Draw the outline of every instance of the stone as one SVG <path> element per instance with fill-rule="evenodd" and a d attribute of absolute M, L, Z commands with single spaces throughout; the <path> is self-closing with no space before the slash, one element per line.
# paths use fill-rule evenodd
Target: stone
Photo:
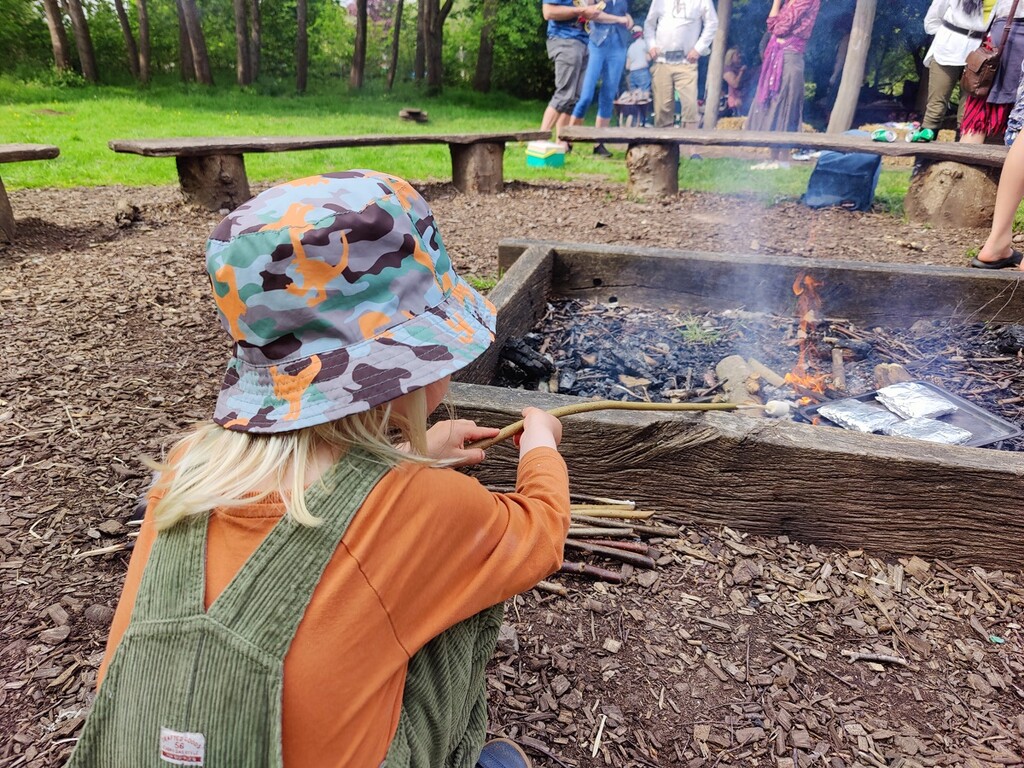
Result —
<path fill-rule="evenodd" d="M 64 625 L 42 631 L 37 638 L 42 642 L 51 645 L 59 644 L 69 637 L 71 630 L 69 626 Z"/>
<path fill-rule="evenodd" d="M 499 629 L 497 641 L 497 650 L 504 654 L 508 655 L 517 654 L 520 648 L 516 628 L 504 622 Z"/>

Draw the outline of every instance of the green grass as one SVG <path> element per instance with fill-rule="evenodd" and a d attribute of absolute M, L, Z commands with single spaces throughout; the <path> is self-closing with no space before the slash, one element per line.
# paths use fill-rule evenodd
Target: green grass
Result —
<path fill-rule="evenodd" d="M 1 173 L 8 189 L 47 187 L 60 188 L 118 184 L 132 186 L 175 184 L 178 178 L 172 158 L 151 158 L 111 152 L 108 140 L 189 136 L 275 135 L 279 136 L 497 132 L 536 129 L 545 104 L 499 95 L 483 95 L 465 91 L 450 91 L 432 100 L 409 88 L 392 94 L 377 90 L 352 95 L 344 82 L 320 83 L 308 95 L 298 96 L 281 86 L 240 89 L 229 85 L 206 88 L 169 82 L 155 84 L 146 89 L 112 86 L 67 87 L 0 78 L 0 125 L 4 126 L 2 141 L 53 144 L 62 150 L 57 160 L 6 164 Z M 409 146 L 247 154 L 245 159 L 249 180 L 258 183 L 299 177 L 329 170 L 368 167 L 418 181 L 449 180 L 452 169 L 446 145 Z M 804 192 L 813 162 L 770 172 L 749 171 L 751 161 L 726 159 L 680 162 L 680 188 L 699 191 L 751 195 L 769 205 L 781 199 L 796 199 Z M 624 184 L 628 178 L 621 150 L 610 160 L 592 156 L 589 145 L 580 145 L 561 169 L 527 167 L 523 144 L 506 146 L 505 177 L 510 180 L 541 181 L 591 180 Z M 910 180 L 906 171 L 883 171 L 876 199 L 895 215 L 902 216 L 902 200 Z M 399 108 L 412 105 L 428 111 L 431 122 L 422 126 L 398 119 Z"/>

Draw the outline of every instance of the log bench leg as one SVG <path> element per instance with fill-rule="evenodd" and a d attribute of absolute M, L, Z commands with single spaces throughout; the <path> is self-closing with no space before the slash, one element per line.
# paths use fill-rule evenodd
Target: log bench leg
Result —
<path fill-rule="evenodd" d="M 468 144 L 449 144 L 452 162 L 452 176 L 454 185 L 459 192 L 466 193 L 495 194 L 503 191 L 503 168 L 504 142 L 484 142 Z"/>
<path fill-rule="evenodd" d="M 931 162 L 918 161 L 918 170 L 912 180 L 905 198 L 905 212 L 908 220 L 917 223 L 926 223 L 939 227 L 987 227 L 991 224 L 1000 169 L 979 167 L 948 161 Z"/>
<path fill-rule="evenodd" d="M 210 210 L 233 209 L 249 199 L 251 195 L 246 174 L 243 155 L 209 155 L 205 156 L 182 156 L 176 158 L 179 181 L 186 200 L 202 205 Z"/>
<path fill-rule="evenodd" d="M 13 242 L 14 236 L 14 220 L 13 213 L 2 179 L 0 179 L 0 241 L 5 242 Z"/>
<path fill-rule="evenodd" d="M 678 193 L 678 179 L 680 150 L 678 144 L 667 145 L 659 144 L 630 144 L 626 156 L 626 163 L 629 174 L 627 188 L 628 195 L 643 198 L 657 198 L 673 196 Z"/>

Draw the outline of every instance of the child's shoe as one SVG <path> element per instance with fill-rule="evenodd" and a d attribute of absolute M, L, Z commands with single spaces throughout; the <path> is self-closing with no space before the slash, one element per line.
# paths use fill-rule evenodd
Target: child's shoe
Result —
<path fill-rule="evenodd" d="M 931 142 L 935 140 L 935 133 L 932 129 L 926 128 L 920 128 L 909 136 L 909 142 Z"/>
<path fill-rule="evenodd" d="M 522 749 L 513 741 L 503 738 L 499 738 L 488 742 L 484 745 L 477 763 L 477 768 L 532 768 L 532 762 Z"/>

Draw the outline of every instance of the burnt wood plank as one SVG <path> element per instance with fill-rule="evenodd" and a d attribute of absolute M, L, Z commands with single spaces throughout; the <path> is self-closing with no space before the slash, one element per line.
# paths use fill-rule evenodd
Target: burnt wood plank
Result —
<path fill-rule="evenodd" d="M 762 535 L 787 535 L 799 541 L 843 548 L 862 548 L 881 555 L 935 557 L 959 564 L 1011 569 L 1024 568 L 1024 551 L 1018 545 L 1024 533 L 1018 502 L 1024 492 L 1024 458 L 1019 454 L 849 433 L 843 430 L 767 420 L 733 413 L 679 414 L 609 411 L 566 417 L 561 450 L 569 467 L 571 487 L 575 492 L 635 500 L 644 507 L 682 515 L 702 525 L 724 525 Z M 578 398 L 455 383 L 450 395 L 459 415 L 497 428 L 520 418 L 527 404 L 547 409 L 573 402 Z M 514 486 L 517 452 L 510 443 L 489 448 L 487 460 L 472 471 L 486 484 Z"/>
<path fill-rule="evenodd" d="M 791 287 L 799 274 L 806 272 L 824 284 L 819 290 L 825 315 L 871 326 L 907 327 L 919 320 L 970 318 L 981 321 L 1024 323 L 1024 303 L 1021 299 L 1022 286 L 1016 272 L 987 271 L 923 265 L 906 265 L 749 254 L 721 254 L 544 241 L 507 239 L 499 244 L 499 269 L 506 269 L 525 248 L 543 245 L 555 250 L 552 295 L 606 302 L 614 298 L 625 305 L 660 306 L 675 310 L 717 311 L 739 309 L 791 316 L 796 308 Z"/>
<path fill-rule="evenodd" d="M 465 134 L 428 134 L 341 136 L 188 137 L 153 139 L 112 140 L 107 144 L 114 152 L 138 154 L 149 157 L 176 157 L 214 155 L 236 155 L 255 152 L 275 152 L 369 146 L 387 146 L 429 144 L 467 145 L 479 143 L 496 143 L 537 140 L 551 137 L 548 131 L 524 131 L 520 132 Z"/>
<path fill-rule="evenodd" d="M 958 162 L 970 165 L 1001 167 L 1008 151 L 1006 147 L 989 145 L 976 145 L 947 142 L 910 143 L 906 142 L 874 142 L 867 137 L 833 134 L 795 132 L 709 131 L 694 129 L 644 128 L 598 128 L 579 126 L 569 126 L 559 129 L 559 138 L 571 141 L 606 143 L 645 144 L 686 144 L 704 146 L 730 146 L 788 148 L 801 148 L 847 152 L 860 152 L 897 157 L 913 157 Z"/>
<path fill-rule="evenodd" d="M 544 314 L 550 289 L 552 266 L 554 258 L 549 246 L 535 246 L 525 250 L 515 264 L 511 266 L 488 296 L 497 309 L 498 317 L 495 341 L 482 356 L 455 375 L 461 381 L 485 384 L 493 380 L 501 348 L 508 338 L 521 336 L 533 329 Z"/>
<path fill-rule="evenodd" d="M 58 147 L 52 145 L 17 143 L 10 143 L 6 144 L 0 143 L 0 163 L 15 162 L 43 159 L 52 159 L 58 157 L 60 152 Z"/>

